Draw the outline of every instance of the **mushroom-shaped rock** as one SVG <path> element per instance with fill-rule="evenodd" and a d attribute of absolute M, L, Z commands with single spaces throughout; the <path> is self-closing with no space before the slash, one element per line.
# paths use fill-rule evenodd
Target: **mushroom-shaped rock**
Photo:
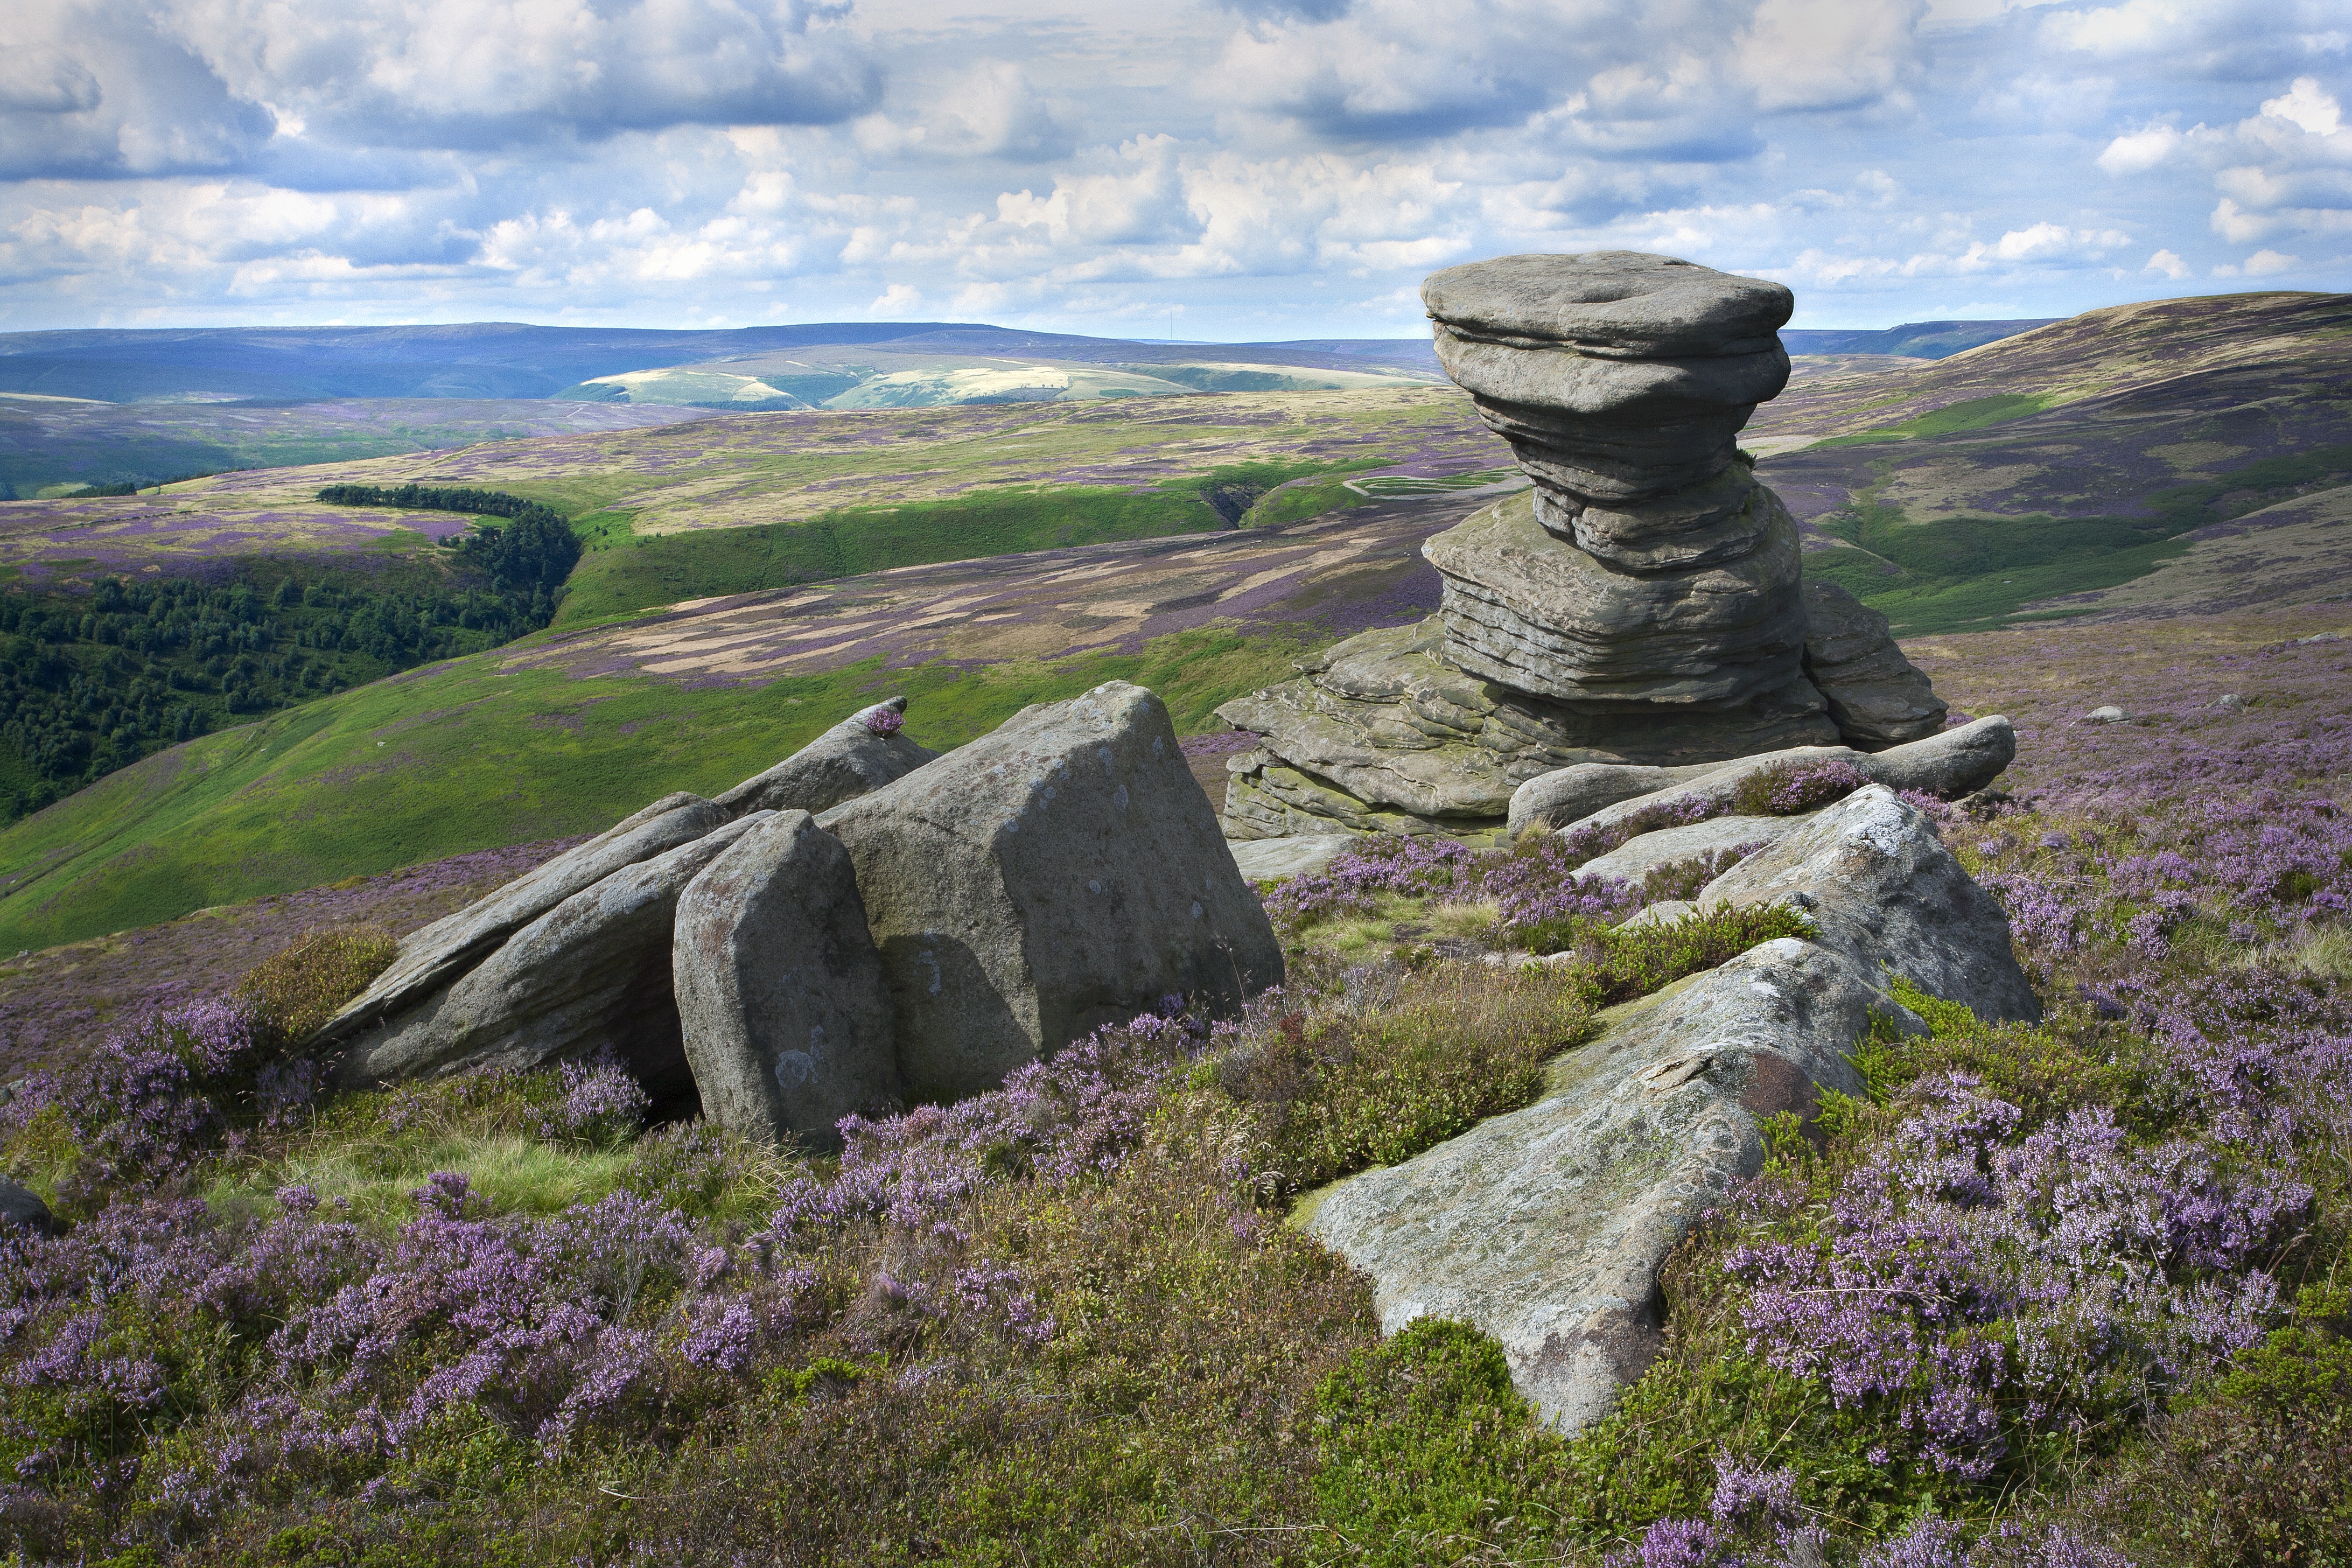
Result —
<path fill-rule="evenodd" d="M 941 1101 L 995 1087 L 1012 1068 L 1177 994 L 1223 1010 L 1282 978 L 1282 954 L 1259 900 L 1241 875 L 1179 749 L 1166 709 L 1149 690 L 1116 680 L 1068 701 L 1024 709 L 993 732 L 818 819 L 847 848 L 890 988 L 901 1071 L 911 1098 Z"/>
<path fill-rule="evenodd" d="M 674 926 L 673 976 L 686 1055 L 706 1116 L 754 1141 L 779 1145 L 799 1141 L 824 1148 L 838 1142 L 835 1125 L 845 1116 L 888 1108 L 902 1098 L 887 987 L 848 854 L 806 812 L 788 811 L 768 817 L 698 873 L 680 898 Z"/>
<path fill-rule="evenodd" d="M 761 810 L 821 812 L 897 780 L 939 755 L 901 734 L 899 726 L 908 699 L 897 696 L 864 709 L 829 729 L 793 755 L 715 797 L 715 804 L 736 816 Z"/>
<path fill-rule="evenodd" d="M 446 988 L 499 948 L 510 935 L 616 871 L 700 839 L 728 822 L 729 813 L 706 799 L 682 792 L 664 796 L 588 841 L 562 853 L 478 901 L 402 939 L 394 963 L 323 1026 L 313 1039 L 320 1046 L 344 1043 L 416 1005 L 436 991 Z"/>
<path fill-rule="evenodd" d="M 684 1056 L 672 984 L 673 926 L 677 900 L 693 878 L 742 836 L 769 819 L 765 813 L 747 816 L 641 863 L 623 867 L 532 921 L 456 984 L 354 1037 L 339 1068 L 341 1081 L 357 1086 L 487 1068 L 519 1071 L 613 1049 L 651 1097 L 660 1114 L 692 1110 L 695 1087 Z"/>

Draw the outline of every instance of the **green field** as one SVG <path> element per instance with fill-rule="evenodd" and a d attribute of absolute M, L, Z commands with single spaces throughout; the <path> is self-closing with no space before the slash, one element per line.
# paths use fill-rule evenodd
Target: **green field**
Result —
<path fill-rule="evenodd" d="M 936 749 L 957 745 L 993 728 L 1026 704 L 1073 697 L 1108 679 L 1133 679 L 1161 695 L 1182 732 L 1208 728 L 1217 703 L 1286 675 L 1307 637 L 1203 629 L 1156 639 L 1134 654 L 1005 663 L 974 671 L 940 663 L 891 672 L 869 664 L 758 686 L 691 689 L 645 678 L 578 679 L 551 671 L 501 672 L 507 649 L 414 671 L 176 747 L 120 772 L 0 833 L 0 951 L 44 947 L 164 921 L 204 908 L 536 838 L 597 830 L 670 790 L 714 793 L 773 763 L 845 715 L 891 691 L 910 696 L 908 733 Z"/>

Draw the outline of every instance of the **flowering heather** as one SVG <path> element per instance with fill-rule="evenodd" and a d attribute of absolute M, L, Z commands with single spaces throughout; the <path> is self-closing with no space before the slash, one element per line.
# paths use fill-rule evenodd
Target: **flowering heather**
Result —
<path fill-rule="evenodd" d="M 898 732 L 904 722 L 903 714 L 893 709 L 884 707 L 876 709 L 867 714 L 865 721 L 865 728 L 875 736 L 886 737 Z"/>

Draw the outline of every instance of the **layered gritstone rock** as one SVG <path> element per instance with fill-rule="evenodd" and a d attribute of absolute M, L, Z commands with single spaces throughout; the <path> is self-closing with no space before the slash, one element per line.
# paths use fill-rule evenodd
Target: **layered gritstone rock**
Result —
<path fill-rule="evenodd" d="M 1535 489 L 1483 509 L 1423 546 L 1443 584 L 1440 614 L 1423 626 L 1351 638 L 1292 681 L 1224 706 L 1219 716 L 1265 742 L 1229 763 L 1226 833 L 1241 840 L 1350 830 L 1478 836 L 1499 826 L 1517 786 L 1559 768 L 1599 763 L 1673 767 L 1835 742 L 1868 752 L 1934 733 L 1945 711 L 1875 615 L 1831 585 L 1804 584 L 1797 523 L 1734 443 L 1756 405 L 1785 386 L 1790 362 L 1777 337 L 1794 303 L 1785 287 L 1648 254 L 1507 257 L 1437 272 L 1423 287 L 1441 363 L 1513 449 Z"/>

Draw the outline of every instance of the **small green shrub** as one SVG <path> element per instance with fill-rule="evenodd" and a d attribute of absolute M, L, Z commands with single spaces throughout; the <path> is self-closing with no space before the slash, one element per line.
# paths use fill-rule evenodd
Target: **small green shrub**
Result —
<path fill-rule="evenodd" d="M 310 931 L 247 973 L 237 986 L 237 994 L 254 1007 L 259 1021 L 281 1043 L 290 1045 L 304 1039 L 390 966 L 397 952 L 397 940 L 379 925 Z"/>

